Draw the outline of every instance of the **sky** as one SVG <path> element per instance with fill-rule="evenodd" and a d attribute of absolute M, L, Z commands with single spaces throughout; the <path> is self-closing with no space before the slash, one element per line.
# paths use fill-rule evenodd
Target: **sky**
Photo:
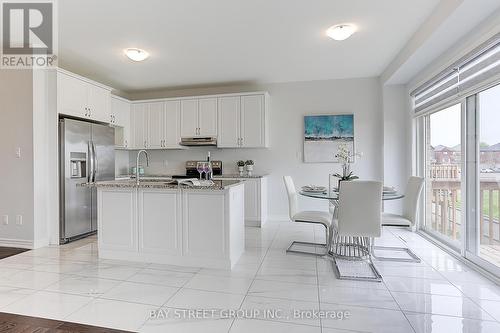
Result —
<path fill-rule="evenodd" d="M 500 142 L 500 84 L 479 94 L 480 122 L 480 141 L 492 145 Z M 431 146 L 443 145 L 450 147 L 460 144 L 460 129 L 461 125 L 460 112 L 460 103 L 439 112 L 432 114 L 430 118 L 431 122 Z"/>

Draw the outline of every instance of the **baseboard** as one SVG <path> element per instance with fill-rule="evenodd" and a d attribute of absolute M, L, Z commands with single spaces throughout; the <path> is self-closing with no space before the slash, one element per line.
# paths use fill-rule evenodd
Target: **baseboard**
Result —
<path fill-rule="evenodd" d="M 3 247 L 13 247 L 18 248 L 33 249 L 33 242 L 30 240 L 9 239 L 7 238 L 0 238 L 0 246 Z"/>

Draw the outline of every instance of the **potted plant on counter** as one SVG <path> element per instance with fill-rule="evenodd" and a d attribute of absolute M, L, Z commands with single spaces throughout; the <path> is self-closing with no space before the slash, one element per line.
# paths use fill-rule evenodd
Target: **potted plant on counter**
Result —
<path fill-rule="evenodd" d="M 253 160 L 247 160 L 245 163 L 248 176 L 251 176 L 252 175 L 254 163 Z"/>
<path fill-rule="evenodd" d="M 346 144 L 341 144 L 338 146 L 338 150 L 335 156 L 342 165 L 342 174 L 336 173 L 332 175 L 338 178 L 338 187 L 340 190 L 340 181 L 349 181 L 354 180 L 360 178 L 352 173 L 351 169 L 351 164 L 354 160 L 355 157 L 360 157 L 363 155 L 360 153 L 352 153 L 348 148 Z"/>
<path fill-rule="evenodd" d="M 242 176 L 244 171 L 245 163 L 243 160 L 239 160 L 237 163 L 239 174 L 241 176 Z"/>

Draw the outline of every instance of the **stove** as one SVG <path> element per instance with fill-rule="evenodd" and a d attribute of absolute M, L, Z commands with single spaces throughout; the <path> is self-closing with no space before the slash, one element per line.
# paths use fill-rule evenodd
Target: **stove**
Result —
<path fill-rule="evenodd" d="M 176 175 L 171 177 L 174 178 L 178 178 L 176 179 L 185 178 L 198 178 L 199 174 L 197 170 L 197 163 L 200 162 L 207 162 L 205 161 L 187 161 L 186 164 L 186 174 L 184 175 Z M 213 175 L 222 175 L 222 161 L 211 161 L 212 167 L 212 171 Z"/>

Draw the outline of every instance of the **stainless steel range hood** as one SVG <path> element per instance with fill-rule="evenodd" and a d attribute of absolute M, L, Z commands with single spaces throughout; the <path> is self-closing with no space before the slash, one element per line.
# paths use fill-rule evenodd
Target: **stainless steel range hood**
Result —
<path fill-rule="evenodd" d="M 185 146 L 216 146 L 217 144 L 217 139 L 214 137 L 183 137 L 185 138 L 181 138 L 181 140 L 180 145 Z"/>

